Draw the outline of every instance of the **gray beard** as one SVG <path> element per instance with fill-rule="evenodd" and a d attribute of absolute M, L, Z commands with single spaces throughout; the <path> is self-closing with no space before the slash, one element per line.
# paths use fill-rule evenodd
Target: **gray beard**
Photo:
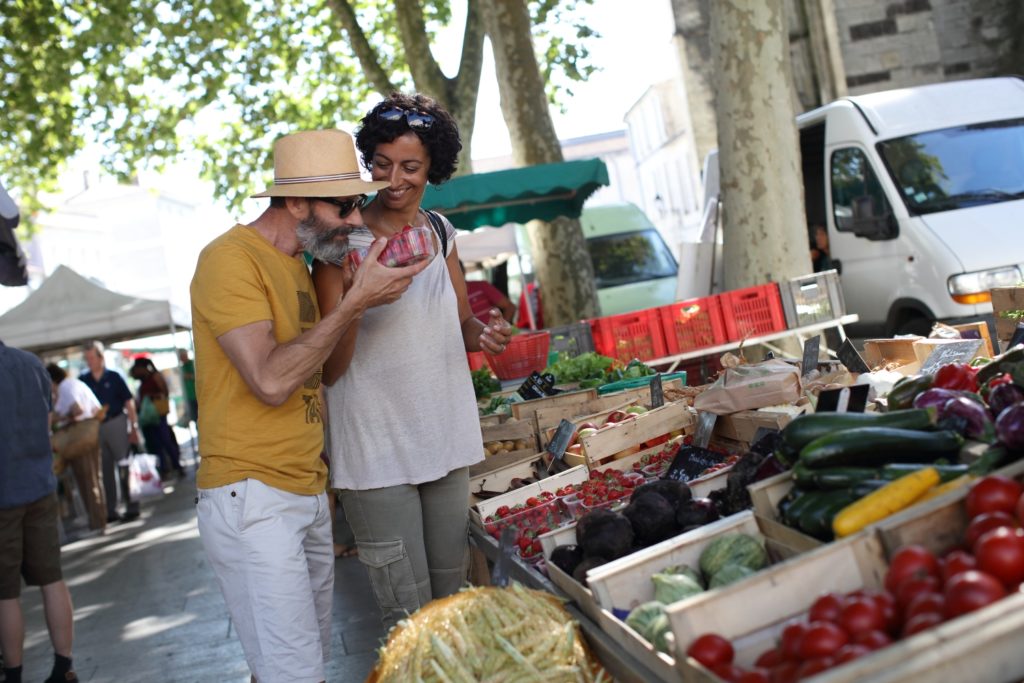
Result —
<path fill-rule="evenodd" d="M 352 230 L 346 227 L 338 228 L 329 228 L 327 224 L 312 216 L 308 219 L 300 221 L 296 229 L 296 235 L 302 248 L 314 258 L 323 262 L 341 264 L 350 249 L 347 239 L 341 242 L 336 241 L 336 237 L 349 235 Z"/>

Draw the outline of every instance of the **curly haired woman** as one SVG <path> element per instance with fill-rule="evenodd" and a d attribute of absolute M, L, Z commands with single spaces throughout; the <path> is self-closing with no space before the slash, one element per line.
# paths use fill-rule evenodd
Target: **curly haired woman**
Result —
<path fill-rule="evenodd" d="M 390 237 L 409 225 L 431 229 L 438 254 L 399 301 L 367 311 L 341 340 L 324 367 L 328 408 L 332 486 L 339 489 L 345 512 L 354 533 L 360 561 L 366 565 L 385 626 L 389 627 L 431 600 L 457 592 L 465 579 L 468 542 L 468 467 L 482 459 L 482 439 L 466 351 L 503 352 L 510 338 L 510 326 L 494 308 L 486 323 L 472 316 L 457 253 L 454 226 L 438 214 L 429 215 L 419 207 L 427 184 L 441 184 L 454 173 L 461 145 L 457 126 L 450 114 L 428 96 L 392 94 L 365 115 L 355 139 L 363 160 L 374 180 L 390 182 L 361 212 L 367 226 L 349 235 L 349 247 L 367 247 L 375 238 Z M 331 307 L 345 292 L 351 273 L 345 266 L 315 262 L 313 276 L 321 309 Z"/>

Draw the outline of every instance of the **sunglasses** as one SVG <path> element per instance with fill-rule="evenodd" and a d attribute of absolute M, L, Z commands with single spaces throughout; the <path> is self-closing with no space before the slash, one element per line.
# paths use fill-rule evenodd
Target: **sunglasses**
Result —
<path fill-rule="evenodd" d="M 428 114 L 424 114 L 416 111 L 395 107 L 378 112 L 378 118 L 385 121 L 394 122 L 398 121 L 404 117 L 409 127 L 415 130 L 426 130 L 430 128 L 434 122 L 434 117 Z"/>
<path fill-rule="evenodd" d="M 332 198 L 312 198 L 312 199 L 333 205 L 339 208 L 339 218 L 344 219 L 356 209 L 362 210 L 368 204 L 368 197 L 364 193 L 353 198 L 344 200 L 340 200 Z"/>

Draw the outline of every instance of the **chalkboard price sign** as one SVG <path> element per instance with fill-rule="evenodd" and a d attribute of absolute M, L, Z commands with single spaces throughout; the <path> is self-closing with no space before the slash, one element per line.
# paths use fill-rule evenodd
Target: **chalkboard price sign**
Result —
<path fill-rule="evenodd" d="M 566 450 L 574 434 L 576 429 L 574 424 L 568 420 L 562 419 L 546 449 L 552 455 L 553 461 L 563 459 Z"/>
<path fill-rule="evenodd" d="M 981 339 L 967 339 L 956 341 L 938 346 L 927 358 L 920 369 L 923 374 L 932 374 L 944 365 L 952 363 L 964 363 L 974 358 L 983 342 Z"/>
<path fill-rule="evenodd" d="M 651 408 L 656 408 L 664 406 L 664 396 L 662 379 L 660 373 L 657 373 L 652 379 L 650 383 L 651 403 Z"/>

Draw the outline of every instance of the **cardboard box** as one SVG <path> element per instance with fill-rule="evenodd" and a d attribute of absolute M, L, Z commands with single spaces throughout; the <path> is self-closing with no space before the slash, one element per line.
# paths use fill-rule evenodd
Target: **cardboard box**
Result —
<path fill-rule="evenodd" d="M 794 408 L 792 412 L 786 411 L 750 410 L 719 416 L 715 424 L 713 434 L 719 437 L 749 444 L 753 439 L 759 428 L 763 427 L 773 430 L 780 430 L 803 410 Z"/>
<path fill-rule="evenodd" d="M 991 299 L 995 318 L 997 339 L 1001 342 L 1009 342 L 1016 330 L 1017 324 L 1024 321 L 1024 287 L 999 287 L 991 289 Z"/>

